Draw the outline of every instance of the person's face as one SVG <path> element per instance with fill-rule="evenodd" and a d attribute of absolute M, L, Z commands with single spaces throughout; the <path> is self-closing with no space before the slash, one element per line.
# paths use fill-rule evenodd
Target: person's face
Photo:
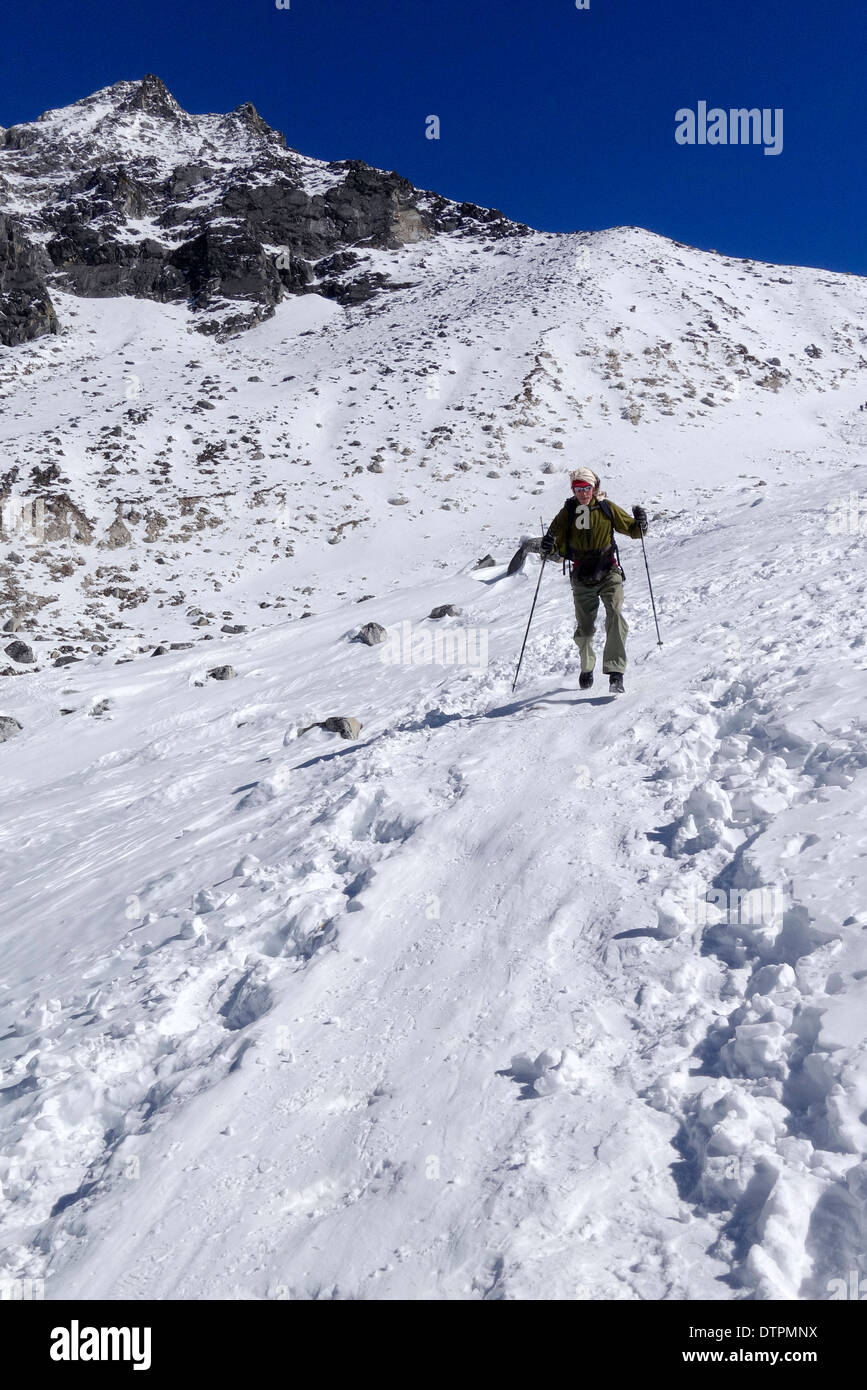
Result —
<path fill-rule="evenodd" d="M 577 481 L 572 484 L 573 497 L 574 495 L 580 504 L 587 505 L 592 500 L 593 492 L 593 486 L 589 483 L 581 481 Z"/>

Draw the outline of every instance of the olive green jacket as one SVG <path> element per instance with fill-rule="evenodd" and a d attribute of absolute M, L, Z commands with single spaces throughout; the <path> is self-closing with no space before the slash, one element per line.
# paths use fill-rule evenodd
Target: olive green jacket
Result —
<path fill-rule="evenodd" d="M 614 521 L 613 529 L 596 499 L 587 506 L 581 504 L 571 505 L 574 499 L 569 499 L 548 527 L 548 532 L 555 540 L 557 553 L 564 558 L 572 558 L 575 551 L 603 551 L 611 546 L 613 539 L 612 529 L 633 539 L 640 539 L 641 531 L 638 522 L 621 507 L 607 499 Z"/>

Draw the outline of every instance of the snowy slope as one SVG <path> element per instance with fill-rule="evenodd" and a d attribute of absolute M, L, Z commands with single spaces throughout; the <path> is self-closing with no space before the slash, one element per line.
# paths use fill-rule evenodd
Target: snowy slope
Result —
<path fill-rule="evenodd" d="M 0 360 L 0 437 L 8 481 L 7 536 L 20 560 L 0 564 L 0 600 L 21 617 L 38 662 L 56 658 L 64 643 L 80 656 L 94 649 L 122 657 L 138 639 L 184 640 L 201 612 L 236 624 L 324 610 L 370 589 L 369 553 L 386 525 L 394 575 L 428 574 L 439 559 L 444 531 L 474 554 L 537 530 L 539 510 L 560 500 L 551 472 L 581 459 L 596 464 L 615 496 L 652 478 L 651 502 L 661 506 L 674 483 L 720 485 L 731 475 L 848 458 L 847 423 L 866 392 L 865 282 L 855 277 L 735 261 L 698 253 L 633 228 L 589 235 L 526 237 L 506 244 L 447 236 L 367 258 L 412 288 L 352 309 L 310 294 L 280 303 L 273 319 L 224 344 L 192 331 L 185 308 L 125 298 L 95 301 L 56 294 L 64 333 L 5 351 Z M 27 508 L 44 507 L 43 530 L 27 527 Z M 32 470 L 55 470 L 54 480 L 37 487 Z"/>
<path fill-rule="evenodd" d="M 375 602 L 225 640 L 219 650 L 238 678 L 201 684 L 214 648 L 143 658 L 122 671 L 95 655 L 72 672 L 47 669 L 11 687 L 5 706 L 28 726 L 4 747 L 3 1170 L 5 1273 L 44 1280 L 48 1298 L 828 1298 L 828 1282 L 863 1266 L 867 1076 L 863 1022 L 865 822 L 863 536 L 825 536 L 799 482 L 772 469 L 761 491 L 727 473 L 714 490 L 680 484 L 648 540 L 666 646 L 657 649 L 637 545 L 625 555 L 632 658 L 625 701 L 578 697 L 565 584 L 549 566 L 518 692 L 508 690 L 537 571 L 473 570 L 443 534 L 444 577 L 402 582 Z M 488 666 L 397 664 L 349 640 L 362 613 L 398 633 L 444 601 L 464 610 L 446 623 L 486 634 Z M 767 914 L 704 905 L 718 890 L 773 890 Z M 330 714 L 356 715 L 365 726 L 356 742 L 297 727 Z M 826 471 L 825 485 L 846 498 L 864 485 L 856 462 Z M 369 554 L 366 567 L 381 595 L 394 570 L 389 550 Z M 549 513 L 564 491 L 558 480 L 541 504 Z"/>

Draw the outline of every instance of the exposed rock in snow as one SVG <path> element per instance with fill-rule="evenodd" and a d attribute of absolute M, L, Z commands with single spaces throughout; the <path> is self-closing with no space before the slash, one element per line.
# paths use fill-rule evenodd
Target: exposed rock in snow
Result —
<path fill-rule="evenodd" d="M 385 642 L 388 637 L 387 630 L 381 625 L 375 622 L 365 623 L 352 640 L 370 646 L 378 645 Z"/>
<path fill-rule="evenodd" d="M 357 719 L 351 717 L 331 716 L 317 725 L 327 732 L 338 733 L 342 739 L 356 739 L 359 735 L 363 726 Z"/>
<path fill-rule="evenodd" d="M 22 641 L 15 641 L 8 644 L 4 649 L 5 653 L 13 660 L 20 663 L 33 663 L 35 658 L 31 647 Z"/>

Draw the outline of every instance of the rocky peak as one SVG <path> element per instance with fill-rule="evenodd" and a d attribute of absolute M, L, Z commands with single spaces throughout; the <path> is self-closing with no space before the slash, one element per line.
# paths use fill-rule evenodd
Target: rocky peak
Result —
<path fill-rule="evenodd" d="M 15 326 L 0 327 L 0 342 L 18 342 L 23 331 L 56 331 L 48 297 L 50 285 L 87 297 L 124 295 L 189 304 L 201 332 L 235 333 L 271 315 L 277 302 L 288 295 L 313 293 L 356 305 L 387 291 L 406 287 L 368 253 L 388 251 L 441 234 L 490 238 L 521 235 L 528 231 L 494 212 L 420 192 L 406 179 L 354 159 L 328 163 L 300 156 L 248 101 L 226 114 L 193 115 L 183 110 L 158 76 L 149 73 L 137 81 L 120 81 L 66 107 L 45 112 L 34 122 L 0 131 L 0 210 L 16 222 L 6 237 L 3 275 L 15 288 Z M 20 323 L 25 261 L 33 281 L 35 311 L 24 328 Z"/>
<path fill-rule="evenodd" d="M 162 80 L 154 74 L 146 74 L 138 84 L 117 84 L 121 86 L 134 85 L 134 90 L 123 104 L 123 109 L 145 111 L 152 115 L 165 118 L 175 118 L 183 110 L 169 92 Z"/>
<path fill-rule="evenodd" d="M 283 148 L 287 148 L 285 135 L 269 126 L 260 115 L 254 105 L 250 102 L 245 102 L 238 106 L 231 114 L 239 123 L 252 132 L 267 139 L 276 140 Z"/>
<path fill-rule="evenodd" d="M 95 114 L 102 120 L 107 115 L 117 118 L 125 113 L 140 112 L 163 119 L 174 120 L 188 115 L 156 74 L 146 74 L 143 78 L 119 81 L 78 100 L 67 107 L 46 111 L 38 119 L 37 124 L 62 125 L 68 128 L 76 126 L 76 117 L 89 118 Z"/>

